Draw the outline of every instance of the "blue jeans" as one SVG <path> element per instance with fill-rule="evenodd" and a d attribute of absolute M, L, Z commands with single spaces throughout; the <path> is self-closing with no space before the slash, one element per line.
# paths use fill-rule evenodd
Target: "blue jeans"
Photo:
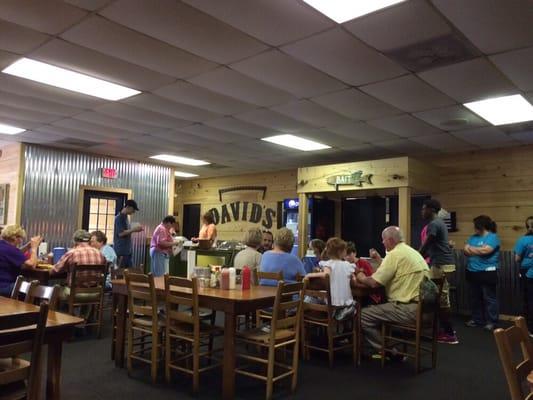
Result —
<path fill-rule="evenodd" d="M 150 248 L 151 266 L 151 271 L 154 277 L 161 276 L 168 272 L 169 266 L 169 256 L 165 253 L 160 252 L 162 251 L 158 251 L 154 248 Z"/>
<path fill-rule="evenodd" d="M 132 262 L 132 256 L 131 254 L 127 255 L 118 255 L 117 253 L 117 267 L 120 268 L 128 268 L 133 267 Z"/>
<path fill-rule="evenodd" d="M 480 325 L 484 325 L 487 323 L 497 324 L 499 319 L 499 305 L 497 295 L 497 285 L 493 285 L 470 280 L 470 291 L 471 299 L 472 317 L 473 321 Z"/>

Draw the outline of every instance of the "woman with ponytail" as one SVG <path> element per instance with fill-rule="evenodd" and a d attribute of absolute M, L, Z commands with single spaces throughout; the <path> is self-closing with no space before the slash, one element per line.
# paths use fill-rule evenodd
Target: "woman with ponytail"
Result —
<path fill-rule="evenodd" d="M 465 324 L 469 327 L 484 327 L 485 330 L 491 331 L 495 329 L 499 319 L 499 306 L 497 296 L 497 290 L 498 278 L 497 271 L 499 267 L 500 249 L 500 239 L 496 233 L 497 229 L 496 223 L 489 217 L 485 215 L 481 215 L 473 219 L 475 234 L 470 237 L 464 247 L 464 253 L 468 258 L 466 277 L 470 285 L 472 319 Z"/>
<path fill-rule="evenodd" d="M 519 238 L 514 247 L 515 261 L 520 267 L 520 275 L 523 297 L 523 313 L 527 321 L 528 328 L 530 333 L 533 332 L 533 216 L 531 216 L 526 219 L 525 223 L 526 231 L 525 235 Z"/>

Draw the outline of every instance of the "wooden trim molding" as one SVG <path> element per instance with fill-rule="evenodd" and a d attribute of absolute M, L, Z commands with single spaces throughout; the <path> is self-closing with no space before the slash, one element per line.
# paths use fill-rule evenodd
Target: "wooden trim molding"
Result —
<path fill-rule="evenodd" d="M 94 186 L 90 186 L 80 185 L 78 199 L 78 213 L 77 223 L 78 229 L 82 229 L 83 211 L 83 203 L 84 195 L 86 190 L 93 191 L 108 192 L 115 193 L 119 193 L 126 194 L 128 199 L 133 198 L 133 192 L 131 189 L 115 188 Z"/>

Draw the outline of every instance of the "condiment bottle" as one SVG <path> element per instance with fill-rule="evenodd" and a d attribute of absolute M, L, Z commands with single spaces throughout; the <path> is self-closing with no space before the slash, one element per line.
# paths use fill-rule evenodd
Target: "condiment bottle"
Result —
<path fill-rule="evenodd" d="M 229 270 L 229 289 L 234 290 L 236 286 L 236 270 L 234 267 L 230 267 Z"/>
<path fill-rule="evenodd" d="M 223 268 L 221 274 L 221 289 L 226 290 L 230 289 L 230 272 L 228 268 Z"/>
<path fill-rule="evenodd" d="M 241 278 L 242 286 L 242 290 L 248 290 L 250 289 L 251 277 L 251 271 L 249 267 L 248 266 L 244 266 L 241 272 Z"/>

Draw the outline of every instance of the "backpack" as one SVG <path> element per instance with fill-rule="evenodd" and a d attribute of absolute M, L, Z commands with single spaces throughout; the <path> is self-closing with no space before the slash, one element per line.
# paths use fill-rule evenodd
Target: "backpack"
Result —
<path fill-rule="evenodd" d="M 439 304 L 439 287 L 431 279 L 426 276 L 425 275 L 420 285 L 420 297 L 419 301 L 421 302 L 424 307 L 431 307 Z"/>

